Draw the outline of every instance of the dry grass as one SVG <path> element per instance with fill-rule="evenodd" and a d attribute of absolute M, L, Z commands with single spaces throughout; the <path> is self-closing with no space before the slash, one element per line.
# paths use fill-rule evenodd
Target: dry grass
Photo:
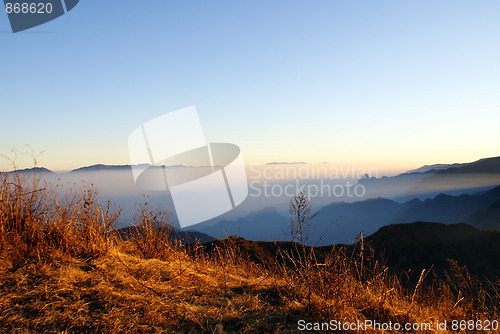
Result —
<path fill-rule="evenodd" d="M 456 319 L 498 319 L 500 298 L 494 284 L 487 288 L 469 276 L 465 269 L 456 265 L 448 282 L 437 280 L 423 271 L 418 284 L 407 288 L 364 245 L 349 253 L 343 249 L 335 249 L 321 262 L 316 258 L 314 249 L 298 244 L 294 252 L 281 251 L 272 264 L 257 264 L 243 257 L 231 240 L 209 254 L 196 247 L 187 247 L 169 242 L 169 214 L 155 212 L 143 207 L 137 216 L 137 232 L 124 241 L 111 233 L 120 213 L 99 205 L 96 192 L 87 189 L 80 194 L 68 194 L 62 198 L 32 178 L 24 179 L 18 176 L 4 176 L 0 182 L 0 331 L 7 333 L 175 333 L 280 333 L 297 332 L 297 321 L 321 322 L 337 319 L 343 322 L 370 319 L 382 322 L 431 322 Z"/>

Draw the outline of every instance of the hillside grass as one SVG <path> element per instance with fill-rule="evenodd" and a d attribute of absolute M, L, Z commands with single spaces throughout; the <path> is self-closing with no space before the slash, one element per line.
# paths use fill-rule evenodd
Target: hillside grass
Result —
<path fill-rule="evenodd" d="M 69 192 L 64 195 L 33 177 L 25 178 L 18 175 L 0 176 L 0 331 L 4 333 L 283 333 L 298 332 L 298 321 L 325 322 L 335 319 L 344 322 L 371 320 L 396 323 L 431 323 L 434 333 L 436 321 L 499 319 L 499 304 L 498 282 L 486 286 L 469 275 L 466 269 L 456 264 L 448 280 L 439 280 L 427 271 L 422 272 L 417 283 L 409 286 L 402 283 L 399 275 L 389 270 L 361 239 L 355 253 L 334 247 L 329 255 L 318 260 L 314 249 L 298 242 L 288 249 L 277 244 L 278 252 L 273 260 L 257 261 L 240 250 L 234 238 L 229 238 L 208 250 L 201 245 L 183 245 L 168 238 L 170 229 L 168 213 L 155 211 L 143 205 L 136 217 L 137 233 L 123 240 L 114 233 L 120 212 L 109 205 L 104 207 L 99 204 L 97 192 L 87 188 L 76 194 Z M 382 332 L 368 328 L 367 332 Z"/>

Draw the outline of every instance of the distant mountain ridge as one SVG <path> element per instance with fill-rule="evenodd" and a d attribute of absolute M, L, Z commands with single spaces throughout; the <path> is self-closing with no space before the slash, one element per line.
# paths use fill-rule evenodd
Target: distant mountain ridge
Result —
<path fill-rule="evenodd" d="M 491 187 L 500 184 L 500 157 L 494 157 L 477 160 L 473 162 L 467 163 L 428 165 L 394 176 L 384 176 L 379 178 L 373 177 L 364 177 L 358 180 L 358 184 L 363 185 L 368 193 L 372 195 L 376 194 L 401 201 L 405 201 L 414 198 L 427 198 L 434 197 L 440 193 L 455 194 L 472 193 L 482 190 L 486 190 Z"/>
<path fill-rule="evenodd" d="M 52 174 L 54 173 L 50 170 L 46 168 L 42 167 L 31 167 L 33 168 L 28 168 L 20 170 L 16 170 L 7 172 L 4 174 L 20 174 L 24 175 L 29 173 L 31 174 L 35 173 L 36 174 Z M 1 175 L 1 171 L 0 173 Z"/>
<path fill-rule="evenodd" d="M 420 173 L 424 173 L 432 171 L 436 173 L 440 172 L 447 173 L 468 173 L 472 172 L 479 173 L 486 173 L 499 172 L 500 168 L 500 157 L 491 157 L 477 160 L 472 162 L 466 163 L 440 164 L 426 165 L 416 169 L 410 170 L 402 174 Z M 457 170 L 451 170 L 457 168 L 461 168 Z"/>
<path fill-rule="evenodd" d="M 461 163 L 457 163 L 453 164 L 441 164 L 425 165 L 419 168 L 407 171 L 408 172 L 402 173 L 404 174 L 421 173 L 434 172 L 445 169 L 459 167 L 463 165 L 465 165 Z"/>
<path fill-rule="evenodd" d="M 492 157 L 490 158 L 484 158 L 473 162 L 465 163 L 441 164 L 426 165 L 412 170 L 407 171 L 395 176 L 404 176 L 410 174 L 419 174 L 431 172 L 432 173 L 469 173 L 473 172 L 480 173 L 500 173 L 500 157 Z M 133 165 L 117 165 L 95 164 L 74 169 L 69 172 L 100 170 L 126 169 L 131 167 Z M 17 172 L 35 171 L 46 172 L 53 172 L 44 167 L 31 167 L 21 170 L 17 170 Z M 295 162 L 281 162 L 279 161 L 266 163 L 266 165 L 279 165 L 302 164 L 306 164 L 308 163 L 303 161 Z M 191 167 L 193 166 L 179 165 L 173 166 L 163 166 L 168 168 L 179 167 Z M 156 166 L 146 163 L 141 165 L 152 167 L 164 167 L 162 166 Z M 16 172 L 15 169 L 6 173 Z M 381 177 L 384 178 L 392 178 L 390 177 Z M 199 166 L 202 167 L 209 167 L 207 166 Z"/>
<path fill-rule="evenodd" d="M 441 174 L 472 173 L 482 174 L 489 173 L 500 173 L 500 157 L 493 157 L 489 158 L 486 158 L 478 160 L 474 162 L 462 164 L 457 167 L 448 168 L 443 170 L 438 171 L 437 174 Z"/>
<path fill-rule="evenodd" d="M 96 171 L 112 171 L 131 170 L 132 165 L 114 165 L 97 164 L 93 165 L 87 166 L 77 168 L 63 173 L 93 172 Z M 48 169 L 44 167 L 36 167 L 32 168 L 28 168 L 20 170 L 15 170 L 4 172 L 8 174 L 21 173 L 33 172 L 34 171 L 37 173 L 46 173 L 59 174 Z M 193 166 L 179 165 L 159 166 L 148 164 L 142 164 L 136 166 L 145 166 L 149 168 L 164 168 L 162 167 L 171 168 L 182 168 L 205 167 L 212 167 L 210 166 Z M 213 166 L 216 167 L 221 167 L 219 166 Z"/>
<path fill-rule="evenodd" d="M 481 229 L 486 230 L 495 230 L 500 231 L 500 200 L 493 203 L 485 209 L 481 211 L 479 211 L 467 218 L 464 222 L 471 225 L 476 226 Z"/>
<path fill-rule="evenodd" d="M 93 165 L 79 168 L 71 170 L 70 173 L 77 172 L 101 171 L 104 170 L 131 170 L 132 166 L 130 165 L 113 165 L 95 164 L 97 165 Z"/>
<path fill-rule="evenodd" d="M 176 242 L 179 241 L 183 244 L 203 243 L 210 242 L 215 240 L 215 238 L 200 232 L 194 231 L 182 231 L 172 228 L 169 237 L 170 241 Z M 115 231 L 119 237 L 123 239 L 127 239 L 134 235 L 142 233 L 141 228 L 133 226 L 121 228 Z"/>
<path fill-rule="evenodd" d="M 217 238 L 224 238 L 232 235 L 243 236 L 247 239 L 252 240 L 265 240 L 270 241 L 275 240 L 279 240 L 282 234 L 282 229 L 288 227 L 289 218 L 279 215 L 274 207 L 268 207 L 261 210 L 256 211 L 238 219 L 234 220 L 222 220 L 213 226 L 191 226 L 191 229 L 194 229 L 206 234 L 211 235 Z"/>
<path fill-rule="evenodd" d="M 380 254 L 383 252 L 389 266 L 406 271 L 412 268 L 417 274 L 424 269 L 429 269 L 432 265 L 436 266 L 438 273 L 442 275 L 449 266 L 448 259 L 456 260 L 460 266 L 466 265 L 469 271 L 482 278 L 494 279 L 500 276 L 500 266 L 498 266 L 500 257 L 500 231 L 481 231 L 474 227 L 462 223 L 448 225 L 439 223 L 415 222 L 410 224 L 400 224 L 384 226 L 364 240 L 369 244 Z"/>
<path fill-rule="evenodd" d="M 365 235 L 369 235 L 386 225 L 419 221 L 437 221 L 447 224 L 461 223 L 473 215 L 486 209 L 493 204 L 500 200 L 500 185 L 490 190 L 473 195 L 463 195 L 455 196 L 443 194 L 438 195 L 431 199 L 421 200 L 415 199 L 402 203 L 383 198 L 376 198 L 351 203 L 339 202 L 325 206 L 319 210 L 318 214 L 311 224 L 311 240 L 323 245 L 354 242 L 361 231 Z M 232 235 L 251 240 L 272 241 L 279 240 L 283 241 L 291 239 L 286 234 L 289 230 L 290 218 L 279 215 L 274 208 L 267 208 L 234 220 L 223 220 L 211 226 L 195 226 L 191 228 L 219 238 Z M 474 222 L 480 228 L 480 223 Z"/>

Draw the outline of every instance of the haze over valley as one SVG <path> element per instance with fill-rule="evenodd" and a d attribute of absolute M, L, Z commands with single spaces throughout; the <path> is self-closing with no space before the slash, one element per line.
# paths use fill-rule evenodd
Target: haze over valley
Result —
<path fill-rule="evenodd" d="M 495 209 L 500 200 L 500 192 L 496 186 L 500 184 L 500 158 L 494 157 L 468 163 L 425 166 L 394 176 L 379 176 L 376 169 L 360 168 L 341 169 L 330 163 L 317 164 L 299 163 L 273 163 L 246 166 L 249 188 L 249 195 L 242 205 L 227 213 L 185 229 L 202 232 L 212 237 L 223 238 L 228 235 L 236 235 L 252 240 L 291 240 L 287 233 L 289 222 L 288 213 L 290 200 L 302 190 L 306 193 L 318 214 L 312 226 L 311 238 L 321 245 L 354 242 L 360 233 L 369 235 L 385 225 L 421 221 L 441 222 L 446 224 L 467 222 L 480 228 L 499 229 L 500 224 L 490 216 L 498 213 Z M 109 201 L 113 207 L 121 208 L 122 212 L 118 224 L 119 228 L 131 226 L 134 215 L 139 207 L 146 203 L 153 208 L 172 211 L 172 225 L 180 229 L 176 217 L 173 202 L 168 190 L 149 190 L 134 182 L 130 166 L 95 165 L 57 174 L 45 168 L 35 168 L 35 173 L 38 178 L 49 183 L 60 194 L 70 191 L 77 192 L 85 188 L 98 190 L 100 200 L 104 205 Z M 192 172 L 206 167 L 178 166 L 165 167 L 179 173 L 188 169 Z M 19 170 L 18 175 L 32 177 L 33 169 Z M 155 173 L 148 180 L 155 183 Z M 152 171 L 162 169 L 151 166 Z M 486 219 L 489 223 L 481 223 Z"/>

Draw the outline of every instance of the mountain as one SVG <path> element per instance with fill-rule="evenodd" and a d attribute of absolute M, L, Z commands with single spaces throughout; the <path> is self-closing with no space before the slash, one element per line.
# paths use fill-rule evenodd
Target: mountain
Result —
<path fill-rule="evenodd" d="M 493 173 L 500 173 L 500 157 L 493 157 L 489 158 L 484 158 L 473 162 L 467 163 L 441 164 L 425 165 L 417 169 L 411 170 L 403 174 L 432 172 L 434 174 L 457 174 L 474 173 L 478 174 Z"/>
<path fill-rule="evenodd" d="M 438 171 L 435 175 L 456 174 L 496 174 L 500 173 L 500 157 L 495 157 L 491 158 L 487 158 L 481 159 L 477 161 L 461 165 L 457 167 L 449 168 L 442 170 Z"/>
<path fill-rule="evenodd" d="M 438 223 L 416 222 L 409 224 L 388 225 L 381 228 L 376 232 L 364 240 L 371 245 L 377 254 L 384 254 L 387 265 L 405 271 L 412 269 L 419 274 L 422 269 L 430 268 L 433 264 L 440 275 L 444 274 L 444 270 L 448 268 L 448 259 L 457 260 L 459 265 L 466 265 L 470 272 L 482 278 L 494 279 L 500 276 L 500 232 L 482 231 L 474 227 L 464 224 L 454 224 L 448 225 Z"/>
<path fill-rule="evenodd" d="M 401 203 L 388 199 L 377 198 L 351 203 L 340 202 L 325 206 L 319 210 L 317 215 L 311 223 L 310 243 L 319 245 L 353 243 L 361 232 L 366 236 L 372 234 L 385 225 L 404 223 L 416 221 L 438 221 L 448 224 L 461 223 L 473 215 L 486 209 L 494 203 L 500 200 L 500 186 L 492 189 L 472 195 L 466 195 L 454 196 L 443 194 L 438 195 L 431 199 L 421 200 L 415 199 Z M 290 236 L 285 234 L 289 229 L 289 219 L 278 214 L 274 208 L 267 208 L 234 220 L 223 220 L 211 226 L 192 226 L 195 230 L 220 238 L 233 235 L 251 240 L 270 241 L 280 240 L 285 241 L 291 240 Z M 479 228 L 482 228 L 481 222 L 470 222 Z"/>
<path fill-rule="evenodd" d="M 126 171 L 131 170 L 132 165 L 114 165 L 97 164 L 93 165 L 77 168 L 70 171 L 69 173 L 87 172 L 102 171 L 121 171 L 125 170 Z M 21 170 L 6 172 L 9 173 L 32 173 L 34 170 L 37 174 L 40 173 L 55 173 L 44 167 L 36 167 L 34 168 L 29 168 Z M 144 166 L 156 168 L 166 167 L 167 168 L 188 168 L 193 166 L 178 165 L 162 166 L 155 166 L 148 164 L 143 164 L 139 166 Z M 196 166 L 199 167 L 209 167 L 207 166 Z M 218 167 L 217 165 L 213 167 Z"/>
<path fill-rule="evenodd" d="M 495 185 L 500 184 L 500 157 L 493 157 L 479 160 L 474 162 L 466 163 L 427 165 L 395 176 L 389 177 L 385 176 L 380 178 L 361 178 L 357 183 L 364 186 L 368 196 L 381 196 L 401 201 L 405 201 L 414 198 L 424 199 L 433 197 L 441 193 L 445 193 L 450 195 L 469 194 L 479 191 L 488 189 Z"/>
<path fill-rule="evenodd" d="M 355 241 L 361 231 L 365 236 L 372 233 L 382 226 L 393 223 L 403 223 L 397 218 L 404 216 L 405 206 L 392 200 L 381 198 L 376 198 L 352 203 L 335 203 L 324 207 L 318 211 L 318 214 L 312 223 L 313 227 L 311 239 L 315 241 L 322 239 L 321 245 L 336 243 L 349 243 Z"/>
<path fill-rule="evenodd" d="M 449 259 L 457 262 L 459 266 L 466 266 L 471 273 L 482 279 L 489 279 L 494 281 L 496 277 L 500 277 L 500 268 L 499 264 L 500 252 L 500 232 L 481 231 L 474 227 L 462 223 L 448 225 L 439 223 L 419 222 L 415 222 L 407 224 L 394 224 L 383 227 L 364 239 L 365 256 L 372 256 L 403 276 L 411 280 L 417 279 L 423 269 L 429 269 L 433 267 L 435 273 L 442 278 L 451 270 Z M 216 240 L 202 245 L 204 250 L 209 253 L 217 251 L 217 248 L 235 247 L 238 253 L 257 263 L 271 264 L 280 258 L 280 250 L 291 251 L 295 249 L 294 243 L 285 241 L 277 242 L 252 241 L 239 237 L 230 237 L 224 240 Z M 316 257 L 320 263 L 333 251 L 344 249 L 349 254 L 360 251 L 360 244 L 352 245 L 337 245 L 332 249 L 331 245 L 320 247 L 315 247 Z"/>
<path fill-rule="evenodd" d="M 469 193 L 480 190 L 495 184 L 500 184 L 500 157 L 488 158 L 465 164 L 455 167 L 439 170 L 416 184 L 409 190 L 409 193 L 423 194 L 421 193 L 434 194 L 437 192 L 448 192 L 459 191 L 462 193 Z"/>
<path fill-rule="evenodd" d="M 409 200 L 415 198 L 419 198 L 423 199 L 431 197 L 436 194 L 428 194 L 426 189 L 415 189 L 416 186 L 437 172 L 438 171 L 434 169 L 418 171 L 408 172 L 394 176 L 370 177 L 367 174 L 358 180 L 357 184 L 363 186 L 367 198 L 380 196 L 383 197 L 403 201 Z"/>
<path fill-rule="evenodd" d="M 485 230 L 495 230 L 500 231 L 500 200 L 495 202 L 483 210 L 479 211 L 467 218 L 464 222 L 478 227 L 479 228 Z"/>
<path fill-rule="evenodd" d="M 437 221 L 448 224 L 464 222 L 468 218 L 476 213 L 486 209 L 494 203 L 500 200 L 500 185 L 490 190 L 473 195 L 463 195 L 455 196 L 440 194 L 431 199 L 422 200 L 414 199 L 403 203 L 399 203 L 385 199 L 380 199 L 351 203 L 340 203 L 327 206 L 321 209 L 317 217 L 318 221 L 313 224 L 321 225 L 316 230 L 324 229 L 327 219 L 334 219 L 338 217 L 342 217 L 336 226 L 332 226 L 324 237 L 325 240 L 332 240 L 343 243 L 339 234 L 346 236 L 353 241 L 360 232 L 369 235 L 385 225 L 411 222 L 416 221 Z M 482 228 L 477 222 L 477 227 Z M 318 231 L 315 236 L 318 237 Z"/>
<path fill-rule="evenodd" d="M 408 172 L 402 173 L 404 174 L 421 173 L 432 172 L 434 173 L 440 170 L 446 169 L 454 167 L 458 167 L 463 165 L 465 164 L 454 163 L 456 164 L 441 164 L 425 165 L 419 168 L 407 171 Z"/>
<path fill-rule="evenodd" d="M 210 242 L 215 240 L 215 238 L 203 233 L 196 231 L 180 231 L 174 228 L 170 231 L 169 240 L 174 241 L 181 241 L 182 244 L 191 244 L 199 242 L 202 243 Z M 140 227 L 139 229 L 134 226 L 130 226 L 122 228 L 116 230 L 116 232 L 121 239 L 127 239 L 132 236 L 136 234 L 141 232 Z"/>
<path fill-rule="evenodd" d="M 19 174 L 23 175 L 36 173 L 34 174 L 54 174 L 52 171 L 46 168 L 42 167 L 35 167 L 33 168 L 28 168 L 20 170 L 16 170 L 8 172 L 5 173 L 8 174 Z M 1 171 L 0 173 L 1 175 Z"/>
<path fill-rule="evenodd" d="M 97 164 L 93 165 L 79 168 L 70 171 L 70 173 L 77 172 L 83 172 L 104 171 L 112 171 L 131 170 L 132 165 L 111 165 Z M 154 169 L 161 168 L 165 167 L 166 168 L 211 168 L 212 166 L 194 166 L 180 165 L 181 164 L 175 165 L 167 165 L 169 166 L 159 165 L 142 164 L 136 166 L 143 166 Z M 219 166 L 214 166 L 212 167 L 221 167 Z"/>
<path fill-rule="evenodd" d="M 457 196 L 453 196 L 444 194 L 440 194 L 431 199 L 427 199 L 423 201 L 412 201 L 404 203 L 405 209 L 402 216 L 399 219 L 414 221 L 420 220 L 425 221 L 439 221 L 446 224 L 462 222 L 471 215 L 477 212 L 485 209 L 490 205 L 500 199 L 500 185 L 488 191 L 480 193 L 477 195 L 469 195 L 465 194 Z"/>
<path fill-rule="evenodd" d="M 279 215 L 274 207 L 268 207 L 261 210 L 257 211 L 235 220 L 222 220 L 214 225 L 212 226 L 193 226 L 191 227 L 199 231 L 213 236 L 217 238 L 224 238 L 228 236 L 241 236 L 247 239 L 254 240 L 265 240 L 267 241 L 282 240 L 284 235 L 283 231 L 287 232 L 288 228 L 289 218 Z"/>
<path fill-rule="evenodd" d="M 106 171 L 128 170 L 131 170 L 131 165 L 111 165 L 97 164 L 95 165 L 94 165 L 78 168 L 71 171 L 70 173 L 80 172 L 101 171 L 105 170 Z"/>

